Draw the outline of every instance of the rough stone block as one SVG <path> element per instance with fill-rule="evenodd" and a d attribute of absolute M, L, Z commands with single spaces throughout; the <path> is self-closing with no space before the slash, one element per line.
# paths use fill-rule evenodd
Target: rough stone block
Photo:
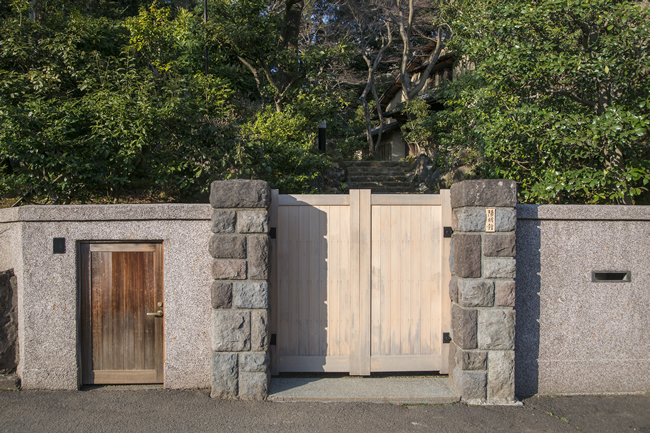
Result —
<path fill-rule="evenodd" d="M 464 307 L 490 307 L 494 305 L 494 282 L 489 280 L 469 279 L 457 279 L 458 295 L 458 304 Z"/>
<path fill-rule="evenodd" d="M 212 350 L 220 352 L 230 352 L 247 351 L 251 349 L 251 312 L 234 310 L 213 310 L 212 319 Z"/>
<path fill-rule="evenodd" d="M 516 209 L 496 209 L 495 222 L 495 230 L 498 232 L 506 232 L 515 231 L 517 219 L 516 214 Z"/>
<path fill-rule="evenodd" d="M 249 180 L 237 179 L 231 180 L 215 181 L 211 183 L 210 203 L 213 208 L 266 208 L 270 205 L 271 191 L 267 182 L 259 180 Z"/>
<path fill-rule="evenodd" d="M 248 236 L 248 273 L 249 279 L 258 280 L 267 280 L 269 273 L 269 239 L 267 235 L 260 235 L 256 236 Z"/>
<path fill-rule="evenodd" d="M 231 308 L 232 304 L 232 283 L 223 282 L 215 280 L 211 287 L 211 301 L 213 309 L 220 309 Z"/>
<path fill-rule="evenodd" d="M 210 255 L 214 258 L 221 258 L 246 259 L 246 236 L 228 235 L 219 235 L 215 234 L 210 238 L 208 247 Z"/>
<path fill-rule="evenodd" d="M 449 345 L 448 364 L 449 380 L 453 382 L 453 372 L 456 366 L 456 355 L 455 355 L 458 349 L 457 348 L 456 344 L 452 341 Z"/>
<path fill-rule="evenodd" d="M 485 401 L 486 397 L 487 373 L 486 371 L 463 371 L 457 365 L 453 374 L 453 386 L 457 393 L 461 396 L 462 400 L 467 401 L 471 403 Z"/>
<path fill-rule="evenodd" d="M 507 403 L 513 403 L 515 400 L 515 358 L 514 351 L 490 351 L 488 357 L 488 371 L 487 394 L 488 402 L 500 404 Z"/>
<path fill-rule="evenodd" d="M 456 277 L 452 277 L 449 284 L 449 295 L 452 302 L 457 303 L 458 303 L 458 280 Z"/>
<path fill-rule="evenodd" d="M 494 309 L 490 310 L 486 309 L 478 312 L 477 332 L 478 348 L 485 350 L 514 350 L 515 323 L 515 311 L 508 309 Z"/>
<path fill-rule="evenodd" d="M 245 372 L 267 372 L 270 362 L 270 358 L 267 352 L 258 353 L 252 352 L 245 353 L 239 353 L 239 363 L 240 371 Z"/>
<path fill-rule="evenodd" d="M 466 309 L 452 303 L 451 316 L 451 322 L 452 338 L 458 347 L 464 349 L 472 349 L 477 348 L 477 310 L 473 309 Z"/>
<path fill-rule="evenodd" d="M 454 234 L 454 268 L 456 276 L 466 278 L 481 278 L 481 236 L 478 234 Z"/>
<path fill-rule="evenodd" d="M 515 287 L 516 289 L 515 281 L 497 281 L 495 289 L 495 306 L 514 307 L 515 305 Z"/>
<path fill-rule="evenodd" d="M 514 278 L 516 274 L 516 262 L 514 258 L 485 258 L 483 262 L 483 274 L 484 278 Z"/>
<path fill-rule="evenodd" d="M 221 353 L 213 352 L 211 360 L 211 380 L 212 384 L 211 397 L 225 399 L 236 399 L 238 394 L 238 379 L 239 375 L 238 366 L 238 355 L 233 353 Z"/>
<path fill-rule="evenodd" d="M 480 180 L 468 180 L 458 183 L 453 184 L 450 191 L 452 208 L 456 208 L 472 206 L 483 207 L 514 207 L 517 203 L 517 186 L 516 182 L 511 180 L 489 179 L 482 179 Z"/>
<path fill-rule="evenodd" d="M 213 279 L 226 279 L 239 280 L 246 279 L 247 269 L 247 265 L 245 260 L 213 260 L 211 267 L 211 274 Z"/>
<path fill-rule="evenodd" d="M 270 342 L 268 327 L 268 312 L 265 310 L 256 310 L 251 312 L 251 351 L 267 351 L 269 347 L 269 340 Z"/>
<path fill-rule="evenodd" d="M 265 210 L 253 211 L 239 211 L 237 218 L 237 231 L 240 233 L 268 233 L 269 229 L 268 212 Z"/>
<path fill-rule="evenodd" d="M 217 233 L 234 233 L 236 224 L 236 212 L 231 210 L 223 210 L 213 209 L 211 217 L 212 225 L 212 232 Z"/>
<path fill-rule="evenodd" d="M 268 395 L 269 380 L 267 373 L 262 373 L 258 372 L 252 373 L 244 373 L 242 372 L 240 376 L 239 389 L 239 398 L 243 400 L 264 400 Z"/>
<path fill-rule="evenodd" d="M 0 374 L 0 391 L 12 391 L 20 389 L 20 378 L 15 375 L 4 375 Z"/>
<path fill-rule="evenodd" d="M 480 208 L 471 207 L 456 209 L 452 212 L 456 215 L 457 223 L 457 232 L 484 232 L 486 225 L 486 212 L 485 208 Z"/>
<path fill-rule="evenodd" d="M 487 257 L 514 257 L 516 254 L 516 237 L 514 232 L 508 233 L 486 233 L 483 237 L 483 255 Z"/>
<path fill-rule="evenodd" d="M 233 301 L 235 308 L 250 309 L 261 309 L 268 308 L 269 298 L 269 284 L 265 282 L 238 282 L 233 284 Z"/>
<path fill-rule="evenodd" d="M 458 349 L 455 353 L 455 358 L 454 362 L 456 366 L 462 370 L 486 370 L 487 364 L 487 351 L 470 351 Z"/>

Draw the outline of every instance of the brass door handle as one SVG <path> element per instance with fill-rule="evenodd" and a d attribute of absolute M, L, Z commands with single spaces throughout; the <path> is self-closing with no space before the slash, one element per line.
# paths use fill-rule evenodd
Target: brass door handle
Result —
<path fill-rule="evenodd" d="M 147 316 L 163 317 L 163 311 L 161 309 L 154 313 L 150 312 L 145 314 L 149 315 Z"/>

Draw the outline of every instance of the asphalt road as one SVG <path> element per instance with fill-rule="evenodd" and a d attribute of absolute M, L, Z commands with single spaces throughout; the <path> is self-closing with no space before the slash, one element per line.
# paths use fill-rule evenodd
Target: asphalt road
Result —
<path fill-rule="evenodd" d="M 102 388 L 76 392 L 17 391 L 0 393 L 0 431 L 5 432 L 301 432 L 373 432 L 583 432 L 650 432 L 650 395 L 609 396 L 536 397 L 524 400 L 522 407 L 447 405 L 401 405 L 370 403 L 290 403 L 227 401 L 212 400 L 206 390 L 188 391 L 145 389 Z"/>

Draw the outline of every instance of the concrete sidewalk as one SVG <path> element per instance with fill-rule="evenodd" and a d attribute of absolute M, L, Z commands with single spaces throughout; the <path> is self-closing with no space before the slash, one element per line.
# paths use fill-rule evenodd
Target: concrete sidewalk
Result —
<path fill-rule="evenodd" d="M 403 405 L 353 402 L 347 403 L 294 403 L 227 401 L 211 399 L 207 390 L 183 391 L 130 387 L 110 387 L 77 392 L 55 392 L 33 391 L 0 392 L 0 431 L 7 432 L 283 432 L 312 432 L 321 433 L 344 432 L 446 432 L 650 432 L 650 399 L 647 395 L 623 396 L 539 397 L 523 400 L 523 406 L 467 406 L 461 403 L 444 405 Z"/>

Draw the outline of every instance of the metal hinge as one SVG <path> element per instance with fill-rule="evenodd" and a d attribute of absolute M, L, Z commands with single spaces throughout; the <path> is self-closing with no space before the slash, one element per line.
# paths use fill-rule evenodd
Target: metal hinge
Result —
<path fill-rule="evenodd" d="M 270 229 L 270 233 L 269 234 L 271 239 L 276 239 L 276 229 L 275 227 L 271 227 Z"/>
<path fill-rule="evenodd" d="M 443 234 L 444 238 L 451 238 L 453 233 L 453 231 L 452 227 L 445 226 L 443 229 Z"/>
<path fill-rule="evenodd" d="M 451 338 L 450 333 L 446 332 L 443 332 L 443 344 L 451 343 L 452 339 Z"/>
<path fill-rule="evenodd" d="M 276 334 L 271 334 L 270 345 L 275 346 L 276 344 Z"/>

